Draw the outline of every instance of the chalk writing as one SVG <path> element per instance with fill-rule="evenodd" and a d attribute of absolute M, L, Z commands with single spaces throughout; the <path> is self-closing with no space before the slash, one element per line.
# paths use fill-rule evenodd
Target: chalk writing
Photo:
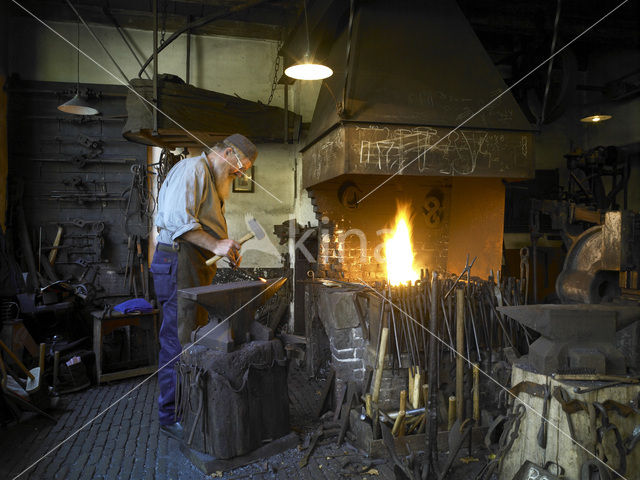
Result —
<path fill-rule="evenodd" d="M 373 126 L 363 127 L 355 126 L 355 141 L 352 147 L 360 165 L 374 168 L 385 173 L 411 173 L 453 175 L 471 175 L 475 173 L 487 174 L 489 169 L 497 174 L 527 164 L 527 138 L 511 132 L 500 133 L 478 130 L 458 130 L 451 133 L 449 129 L 438 129 L 431 127 L 395 128 Z M 412 171 L 407 171 L 410 165 Z"/>
<path fill-rule="evenodd" d="M 531 133 L 470 129 L 459 129 L 455 131 L 445 128 L 427 126 L 415 127 L 399 127 L 380 125 L 361 125 L 349 124 L 336 128 L 305 152 L 304 183 L 308 186 L 345 173 L 363 173 L 380 174 L 480 176 L 511 177 L 525 177 L 530 174 L 532 162 Z"/>

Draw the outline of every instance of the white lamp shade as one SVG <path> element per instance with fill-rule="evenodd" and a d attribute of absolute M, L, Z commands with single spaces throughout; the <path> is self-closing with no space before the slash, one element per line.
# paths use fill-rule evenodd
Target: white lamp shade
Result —
<path fill-rule="evenodd" d="M 94 115 L 100 113 L 95 109 L 87 105 L 77 92 L 76 94 L 72 99 L 57 107 L 61 111 L 72 114 L 81 115 Z"/>
<path fill-rule="evenodd" d="M 318 80 L 330 77 L 333 73 L 332 69 L 326 66 L 320 64 L 306 63 L 302 63 L 287 68 L 284 72 L 288 77 L 300 80 Z"/>
<path fill-rule="evenodd" d="M 581 118 L 580 121 L 584 123 L 596 123 L 608 120 L 612 118 L 612 116 L 611 115 L 601 114 L 595 114 L 597 115 L 592 115 Z"/>

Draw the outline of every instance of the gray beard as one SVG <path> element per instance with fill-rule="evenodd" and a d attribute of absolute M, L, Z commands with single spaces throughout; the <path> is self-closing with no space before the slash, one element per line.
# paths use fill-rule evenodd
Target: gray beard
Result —
<path fill-rule="evenodd" d="M 215 179 L 215 184 L 216 188 L 219 198 L 223 201 L 227 200 L 231 192 L 231 188 L 233 180 L 233 177 L 228 175 L 217 175 Z"/>

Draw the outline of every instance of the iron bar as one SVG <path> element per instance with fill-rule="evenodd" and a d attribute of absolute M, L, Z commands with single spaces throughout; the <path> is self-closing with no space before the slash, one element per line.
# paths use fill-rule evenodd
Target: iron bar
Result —
<path fill-rule="evenodd" d="M 87 24 L 83 18 L 80 14 L 72 4 L 70 0 L 67 0 L 67 3 L 94 39 L 102 48 L 123 77 L 126 83 L 129 83 L 129 80 L 118 64 L 104 45 L 95 34 L 91 28 Z"/>
<path fill-rule="evenodd" d="M 103 6 L 103 13 L 109 18 L 120 35 L 125 44 L 133 56 L 140 67 L 142 67 L 142 63 L 140 59 L 134 49 L 133 46 L 128 38 L 125 34 L 126 32 L 122 28 L 116 18 L 114 17 L 109 8 Z M 150 79 L 149 73 L 144 72 L 148 79 Z"/>
<path fill-rule="evenodd" d="M 153 0 L 153 54 L 151 58 L 153 59 L 153 84 L 152 101 L 153 105 L 152 114 L 152 135 L 157 136 L 158 134 L 158 119 L 157 115 L 158 105 L 158 34 L 158 0 Z M 141 71 L 141 73 L 144 69 L 144 66 Z M 141 76 L 140 72 L 139 76 Z"/>
<path fill-rule="evenodd" d="M 388 293 L 390 300 L 391 317 L 393 326 L 396 349 L 398 361 L 398 367 L 401 368 L 402 364 L 399 343 L 398 336 L 397 325 L 395 317 L 394 310 L 395 309 L 393 299 L 391 293 L 391 288 L 389 284 Z"/>
<path fill-rule="evenodd" d="M 177 30 L 158 48 L 156 44 L 152 55 L 146 59 L 139 72 L 137 77 L 141 77 L 145 69 L 158 54 L 174 41 L 183 33 L 189 30 L 193 30 L 203 26 L 217 19 L 225 17 L 242 10 L 253 7 L 265 2 L 266 0 L 251 0 L 236 6 L 230 7 L 226 12 L 217 12 L 205 17 L 202 17 Z M 157 5 L 154 8 L 154 12 L 157 12 Z M 156 4 L 158 0 L 153 0 L 153 3 Z M 153 31 L 157 31 L 156 27 Z"/>

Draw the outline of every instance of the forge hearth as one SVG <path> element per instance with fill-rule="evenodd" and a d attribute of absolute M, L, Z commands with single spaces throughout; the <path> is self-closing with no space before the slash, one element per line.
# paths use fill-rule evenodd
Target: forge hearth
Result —
<path fill-rule="evenodd" d="M 385 177 L 370 175 L 340 177 L 311 187 L 309 191 L 319 223 L 319 253 L 316 273 L 318 277 L 369 283 L 386 280 L 385 254 L 383 248 L 384 235 L 394 226 L 398 203 L 408 204 L 415 264 L 433 271 L 448 272 L 460 272 L 465 265 L 467 254 L 477 258 L 473 274 L 486 279 L 491 270 L 496 271 L 500 269 L 503 235 L 504 209 L 504 186 L 501 178 L 396 176 L 380 186 Z M 370 191 L 375 192 L 355 205 L 354 196 L 359 199 Z"/>

